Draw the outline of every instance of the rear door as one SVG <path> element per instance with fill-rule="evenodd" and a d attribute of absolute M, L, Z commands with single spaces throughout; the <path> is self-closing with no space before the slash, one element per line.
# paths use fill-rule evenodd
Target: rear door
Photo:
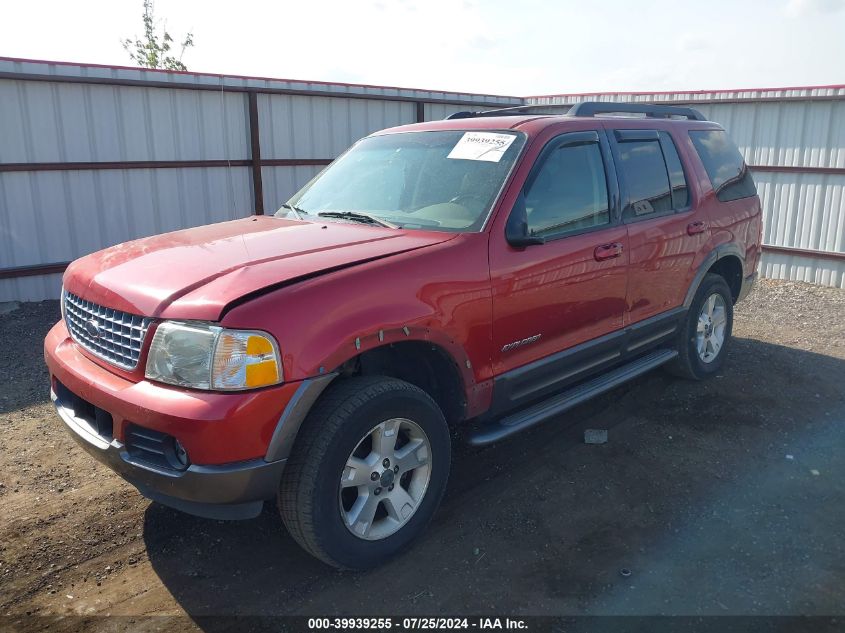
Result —
<path fill-rule="evenodd" d="M 589 367 L 597 367 L 596 355 L 616 356 L 616 340 L 608 342 L 612 349 L 591 349 L 573 356 L 559 355 L 560 352 L 617 331 L 622 327 L 626 292 L 627 265 L 626 230 L 619 220 L 618 193 L 610 149 L 604 130 L 596 129 L 561 134 L 548 142 L 536 160 L 511 213 L 525 213 L 530 234 L 542 238 L 544 243 L 521 247 L 510 246 L 501 234 L 491 237 L 490 262 L 493 291 L 493 357 L 496 374 L 509 374 L 508 398 L 514 402 L 539 396 L 557 389 Z"/>
<path fill-rule="evenodd" d="M 668 131 L 655 129 L 615 129 L 609 131 L 622 193 L 623 206 L 622 217 L 627 229 L 629 257 L 626 324 L 637 323 L 658 315 L 666 315 L 682 305 L 694 272 L 693 266 L 696 255 L 709 238 L 709 229 L 705 212 L 697 200 L 697 192 L 690 187 L 691 175 L 682 163 L 675 140 Z M 643 332 L 644 341 L 660 333 L 662 325 L 658 322 L 656 332 Z"/>

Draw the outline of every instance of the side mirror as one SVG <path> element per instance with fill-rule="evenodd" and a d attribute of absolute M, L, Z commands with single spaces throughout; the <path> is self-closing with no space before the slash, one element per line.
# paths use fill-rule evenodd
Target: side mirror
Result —
<path fill-rule="evenodd" d="M 530 234 L 528 228 L 527 215 L 524 198 L 521 192 L 518 198 L 512 209 L 505 228 L 505 237 L 507 242 L 513 247 L 522 248 L 532 245 L 536 245 L 545 243 L 545 238 Z"/>

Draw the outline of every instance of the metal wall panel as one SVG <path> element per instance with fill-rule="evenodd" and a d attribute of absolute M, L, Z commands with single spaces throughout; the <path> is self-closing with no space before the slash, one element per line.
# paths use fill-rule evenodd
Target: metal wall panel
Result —
<path fill-rule="evenodd" d="M 572 104 L 580 101 L 645 102 L 649 103 L 666 102 L 688 103 L 702 101 L 727 101 L 772 99 L 776 100 L 836 97 L 845 96 L 845 85 L 829 86 L 733 90 L 710 90 L 671 92 L 644 92 L 636 93 L 622 92 L 576 93 L 533 96 L 525 97 L 525 102 L 535 104 Z"/>
<path fill-rule="evenodd" d="M 750 165 L 764 165 L 845 168 L 845 100 L 839 101 L 794 102 L 769 102 L 695 105 L 709 119 L 720 123 L 730 133 Z"/>
<path fill-rule="evenodd" d="M 15 301 L 41 301 L 47 299 L 55 299 L 59 297 L 62 281 L 62 274 L 54 274 L 7 279 L 0 279 L 0 302 Z M 61 318 L 57 311 L 56 320 Z"/>
<path fill-rule="evenodd" d="M 261 132 L 261 153 L 263 159 L 333 159 L 356 141 L 377 130 L 415 122 L 416 108 L 414 103 L 357 99 L 262 94 L 258 96 L 259 128 Z"/>
<path fill-rule="evenodd" d="M 804 173 L 784 173 L 756 172 L 754 177 L 764 210 L 764 229 L 763 244 L 832 252 L 845 252 L 845 176 Z"/>
<path fill-rule="evenodd" d="M 840 261 L 814 258 L 797 255 L 791 255 L 780 253 L 764 253 L 759 269 L 761 276 L 769 278 L 795 280 L 845 289 L 845 261 Z"/>
<path fill-rule="evenodd" d="M 450 115 L 456 112 L 463 111 L 487 111 L 495 108 L 487 107 L 483 107 L 449 104 L 427 103 L 424 106 L 424 120 L 427 121 L 441 120 L 445 119 Z"/>
<path fill-rule="evenodd" d="M 324 168 L 320 166 L 298 166 L 296 167 L 262 167 L 262 174 L 264 185 L 264 195 L 266 214 L 272 214 L 295 193 Z"/>
<path fill-rule="evenodd" d="M 0 79 L 0 101 L 3 105 L 0 120 L 0 163 L 198 160 L 243 160 L 249 157 L 249 141 L 246 100 L 243 94 L 121 86 L 6 80 Z"/>
<path fill-rule="evenodd" d="M 752 94 L 748 92 L 713 93 L 695 93 L 694 98 L 709 102 L 692 104 L 709 119 L 723 125 L 743 152 L 750 165 L 763 165 L 845 168 L 845 100 L 795 101 L 760 101 L 773 93 L 795 97 L 794 93 L 803 92 L 817 96 L 821 93 L 845 94 L 845 89 L 768 91 Z M 529 98 L 527 101 L 545 105 L 571 105 L 581 100 L 632 102 L 653 101 L 671 101 L 680 104 L 690 96 L 685 93 L 660 93 L 652 95 L 633 95 L 623 94 L 541 97 Z M 740 98 L 741 94 L 750 100 L 744 103 L 719 103 L 730 98 Z"/>
<path fill-rule="evenodd" d="M 132 82 L 170 86 L 207 89 L 222 88 L 226 90 L 301 91 L 314 94 L 324 93 L 357 95 L 361 97 L 388 98 L 415 100 L 435 100 L 453 102 L 465 102 L 469 104 L 520 105 L 523 101 L 522 97 L 439 91 L 383 86 L 269 78 L 158 70 L 9 58 L 0 58 L 0 76 L 7 75 L 25 76 L 29 78 L 56 78 L 76 80 L 80 78 L 91 81 L 110 83 Z"/>
<path fill-rule="evenodd" d="M 250 175 L 247 167 L 229 168 L 184 168 L 160 170 L 145 169 L 96 171 L 90 170 L 0 173 L 0 268 L 66 261 L 123 241 L 202 224 L 247 216 L 251 213 Z"/>
<path fill-rule="evenodd" d="M 468 108 L 459 105 L 437 104 L 425 104 L 424 109 L 424 117 L 426 121 L 441 120 L 456 112 L 467 110 Z"/>
<path fill-rule="evenodd" d="M 335 157 L 357 140 L 376 130 L 416 121 L 418 101 L 456 102 L 459 110 L 522 104 L 522 98 L 388 87 L 190 73 L 0 58 L 0 164 L 33 164 L 29 170 L 0 170 L 0 269 L 64 262 L 121 241 L 247 215 L 253 212 L 253 169 L 243 164 L 251 158 L 249 92 L 255 92 L 262 159 L 325 160 Z M 270 214 L 323 167 L 318 166 L 261 167 L 265 207 Z M 0 300 L 57 298 L 60 274 L 0 279 Z M 139 161 L 239 161 L 238 166 L 162 166 L 155 168 L 129 168 L 122 163 Z M 101 163 L 102 169 L 67 169 L 69 163 Z"/>

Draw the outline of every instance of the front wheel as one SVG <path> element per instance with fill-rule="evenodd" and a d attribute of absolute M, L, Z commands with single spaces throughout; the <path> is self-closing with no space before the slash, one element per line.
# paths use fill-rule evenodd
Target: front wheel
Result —
<path fill-rule="evenodd" d="M 667 365 L 667 369 L 675 375 L 695 380 L 705 379 L 715 374 L 722 366 L 731 339 L 733 315 L 733 304 L 731 292 L 726 282 L 721 276 L 714 274 L 707 274 L 701 284 L 692 302 L 678 339 L 678 357 Z"/>
<path fill-rule="evenodd" d="M 446 486 L 450 465 L 450 437 L 446 422 L 438 406 L 424 391 L 406 382 L 386 377 L 353 377 L 331 385 L 312 409 L 303 425 L 284 473 L 279 492 L 279 505 L 284 523 L 295 540 L 310 553 L 331 565 L 341 568 L 362 569 L 378 565 L 407 548 L 429 523 L 439 504 Z"/>

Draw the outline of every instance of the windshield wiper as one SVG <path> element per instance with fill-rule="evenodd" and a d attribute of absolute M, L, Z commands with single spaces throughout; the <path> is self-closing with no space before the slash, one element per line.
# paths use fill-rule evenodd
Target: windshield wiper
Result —
<path fill-rule="evenodd" d="M 286 204 L 281 205 L 281 208 L 288 209 L 294 212 L 296 219 L 301 220 L 305 219 L 301 216 L 308 213 L 307 212 L 294 205 L 291 205 L 286 203 Z"/>
<path fill-rule="evenodd" d="M 372 215 L 366 213 L 350 211 L 323 211 L 316 214 L 321 217 L 333 217 L 370 224 L 374 224 L 393 229 L 399 229 L 398 225 L 392 223 Z"/>

